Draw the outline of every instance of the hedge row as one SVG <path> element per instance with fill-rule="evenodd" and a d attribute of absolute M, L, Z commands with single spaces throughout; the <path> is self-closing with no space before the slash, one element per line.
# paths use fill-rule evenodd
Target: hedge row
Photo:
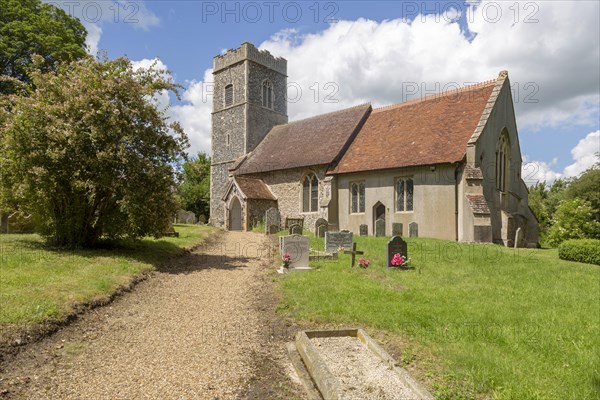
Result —
<path fill-rule="evenodd" d="M 596 239 L 574 239 L 563 242 L 558 249 L 559 258 L 566 260 L 574 261 L 592 264 L 600 265 L 600 240 Z"/>

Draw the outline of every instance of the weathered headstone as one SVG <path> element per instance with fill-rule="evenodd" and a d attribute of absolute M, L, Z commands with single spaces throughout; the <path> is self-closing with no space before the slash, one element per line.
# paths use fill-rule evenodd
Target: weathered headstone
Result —
<path fill-rule="evenodd" d="M 302 233 L 302 226 L 301 226 L 298 224 L 294 224 L 289 227 L 289 234 L 292 235 L 301 235 Z"/>
<path fill-rule="evenodd" d="M 284 227 L 289 229 L 292 225 L 297 224 L 303 229 L 304 225 L 304 218 L 294 218 L 286 217 Z"/>
<path fill-rule="evenodd" d="M 330 252 L 334 252 L 341 248 L 347 249 L 352 248 L 353 242 L 353 233 L 346 231 L 339 232 L 325 232 L 325 251 Z"/>
<path fill-rule="evenodd" d="M 523 232 L 521 228 L 517 228 L 515 235 L 514 244 L 514 248 L 521 247 L 521 243 L 523 239 Z"/>
<path fill-rule="evenodd" d="M 178 223 L 191 224 L 195 224 L 197 221 L 195 214 L 193 212 L 184 210 L 178 210 L 176 217 Z"/>
<path fill-rule="evenodd" d="M 411 222 L 409 225 L 409 237 L 418 237 L 418 224 L 415 222 Z"/>
<path fill-rule="evenodd" d="M 392 266 L 391 262 L 394 256 L 394 255 L 398 253 L 407 258 L 408 258 L 407 247 L 407 243 L 399 236 L 393 236 L 387 243 L 387 268 L 393 267 Z"/>
<path fill-rule="evenodd" d="M 385 220 L 383 219 L 379 219 L 375 221 L 375 236 L 379 237 L 384 236 L 385 236 Z"/>
<path fill-rule="evenodd" d="M 320 237 L 324 237 L 326 231 L 328 231 L 328 221 L 323 218 L 319 218 L 315 223 L 315 236 Z"/>
<path fill-rule="evenodd" d="M 362 236 L 368 236 L 368 225 L 364 224 L 361 224 L 359 227 L 359 235 Z"/>
<path fill-rule="evenodd" d="M 290 267 L 289 265 L 290 270 L 302 268 L 306 269 L 309 268 L 309 243 L 310 241 L 308 237 L 299 235 L 292 235 L 290 236 L 284 236 L 280 237 L 280 249 L 281 255 L 288 253 L 291 258 Z"/>
<path fill-rule="evenodd" d="M 277 225 L 271 225 L 266 227 L 267 234 L 273 235 L 271 234 L 277 234 L 279 231 L 279 226 Z"/>
<path fill-rule="evenodd" d="M 198 219 L 198 223 L 203 224 L 207 223 L 206 222 L 206 218 L 203 214 L 199 215 Z"/>
<path fill-rule="evenodd" d="M 403 232 L 403 224 L 401 223 L 392 223 L 392 236 L 402 236 Z"/>
<path fill-rule="evenodd" d="M 281 223 L 279 210 L 275 207 L 271 207 L 265 211 L 265 228 L 267 232 L 265 233 L 270 233 L 271 226 L 275 226 L 279 227 Z"/>

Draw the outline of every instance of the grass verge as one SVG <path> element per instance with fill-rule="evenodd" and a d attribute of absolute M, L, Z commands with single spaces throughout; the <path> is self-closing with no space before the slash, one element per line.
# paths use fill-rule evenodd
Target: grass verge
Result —
<path fill-rule="evenodd" d="M 407 271 L 387 271 L 385 267 L 385 243 L 389 238 L 356 237 L 357 246 L 371 262 L 369 269 L 350 268 L 350 256 L 341 254 L 338 261 L 323 261 L 311 265 L 317 270 L 310 273 L 289 274 L 278 278 L 283 296 L 279 309 L 293 318 L 310 323 L 362 326 L 383 333 L 403 345 L 396 358 L 429 385 L 435 396 L 441 399 L 585 399 L 598 398 L 600 393 L 600 270 L 598 266 L 559 260 L 556 250 L 526 249 L 511 249 L 493 245 L 466 244 L 421 238 L 407 238 L 410 259 L 415 269 Z M 322 248 L 322 239 L 312 237 L 310 246 Z"/>
<path fill-rule="evenodd" d="M 181 234 L 179 238 L 167 237 L 156 240 L 147 238 L 139 241 L 105 243 L 103 248 L 75 250 L 55 250 L 45 247 L 40 237 L 34 234 L 24 235 L 0 235 L 0 326 L 6 335 L 0 334 L 0 345 L 7 340 L 6 334 L 14 337 L 15 330 L 26 330 L 36 325 L 57 323 L 74 312 L 83 304 L 90 304 L 110 296 L 120 289 L 128 286 L 141 276 L 153 270 L 171 257 L 181 254 L 200 243 L 213 232 L 215 228 L 199 225 L 175 225 L 175 229 Z"/>

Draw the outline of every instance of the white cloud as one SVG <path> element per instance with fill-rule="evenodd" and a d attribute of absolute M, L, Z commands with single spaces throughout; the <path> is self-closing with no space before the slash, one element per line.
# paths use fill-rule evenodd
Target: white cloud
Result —
<path fill-rule="evenodd" d="M 162 91 L 154 96 L 153 100 L 157 105 L 159 109 L 165 111 L 170 119 L 179 122 L 188 136 L 191 147 L 187 149 L 188 154 L 196 155 L 199 151 L 210 153 L 211 149 L 210 131 L 211 127 L 212 92 L 212 68 L 205 71 L 204 79 L 201 81 L 195 81 L 189 82 L 188 88 L 181 93 L 182 104 L 171 105 L 170 93 L 166 91 Z M 163 75 L 166 79 L 173 79 L 168 70 L 168 66 L 158 58 L 132 61 L 132 66 L 134 70 L 142 68 L 148 69 L 152 67 L 152 69 L 165 71 Z"/>
<path fill-rule="evenodd" d="M 600 151 L 600 130 L 590 133 L 584 138 L 580 140 L 576 146 L 570 151 L 574 162 L 566 167 L 562 172 L 553 171 L 553 167 L 558 163 L 555 157 L 550 164 L 542 161 L 528 161 L 526 156 L 523 157 L 522 174 L 522 178 L 528 186 L 541 182 L 551 183 L 559 178 L 565 178 L 576 177 L 586 170 L 593 166 L 599 161 L 598 154 Z"/>
<path fill-rule="evenodd" d="M 557 163 L 555 158 L 550 164 L 542 161 L 529 161 L 527 156 L 523 156 L 523 161 L 521 171 L 521 177 L 527 186 L 531 186 L 541 182 L 545 182 L 549 184 L 563 176 L 562 173 L 554 171 L 553 166 Z"/>
<path fill-rule="evenodd" d="M 205 71 L 204 77 L 202 81 L 191 81 L 186 91 L 182 94 L 182 99 L 185 103 L 181 105 L 175 105 L 170 110 L 172 117 L 180 122 L 189 138 L 190 146 L 187 153 L 195 155 L 200 151 L 210 154 L 211 150 L 211 121 L 212 99 L 212 68 Z"/>
<path fill-rule="evenodd" d="M 95 24 L 84 24 L 87 31 L 87 35 L 85 43 L 87 48 L 88 53 L 94 56 L 98 56 L 99 44 L 102 33 L 102 28 Z"/>
<path fill-rule="evenodd" d="M 159 58 L 155 58 L 153 59 L 144 59 L 136 61 L 131 61 L 133 70 L 137 70 L 141 68 L 145 69 L 149 69 L 151 68 L 156 71 L 162 71 L 161 75 L 166 79 L 173 80 L 168 69 L 167 65 L 163 63 Z M 168 111 L 170 104 L 170 96 L 168 90 L 163 90 L 158 93 L 154 95 L 152 99 L 157 106 L 159 110 L 164 111 Z"/>
<path fill-rule="evenodd" d="M 404 101 L 408 95 L 402 86 L 417 84 L 420 89 L 417 96 L 441 89 L 448 83 L 466 84 L 495 78 L 500 70 L 507 69 L 512 82 L 519 127 L 524 128 L 539 128 L 567 123 L 589 126 L 594 123 L 600 103 L 599 96 L 600 84 L 598 75 L 600 51 L 596 36 L 589 33 L 598 31 L 599 3 L 586 1 L 576 8 L 569 2 L 509 2 L 485 1 L 471 7 L 467 13 L 468 27 L 474 37 L 470 42 L 454 18 L 418 15 L 412 22 L 400 19 L 377 22 L 363 19 L 334 23 L 322 32 L 304 35 L 292 30 L 278 32 L 259 46 L 288 60 L 289 81 L 299 84 L 303 92 L 301 100 L 289 106 L 291 118 L 308 116 L 367 101 L 380 105 Z M 324 84 L 332 81 L 339 89 L 336 95 L 338 103 L 326 103 Z M 316 81 L 321 90 L 315 103 L 313 86 Z"/>
<path fill-rule="evenodd" d="M 571 154 L 575 162 L 565 168 L 564 172 L 566 176 L 577 176 L 594 165 L 599 161 L 598 157 L 598 153 L 600 153 L 600 130 L 589 133 L 585 138 L 580 140 L 578 144 L 571 150 Z"/>
<path fill-rule="evenodd" d="M 288 111 L 291 120 L 297 119 L 365 102 L 371 102 L 376 106 L 401 102 L 410 98 L 449 88 L 496 78 L 499 71 L 507 69 L 511 80 L 518 125 L 521 130 L 541 130 L 546 127 L 571 126 L 595 127 L 600 106 L 600 79 L 598 75 L 600 52 L 596 35 L 590 33 L 598 32 L 600 7 L 599 2 L 580 2 L 576 8 L 569 2 L 510 2 L 484 1 L 460 11 L 467 15 L 469 32 L 464 32 L 450 11 L 446 17 L 417 15 L 413 21 L 395 19 L 378 22 L 364 19 L 337 22 L 320 32 L 305 34 L 293 29 L 281 30 L 258 46 L 288 60 L 289 97 L 295 99 L 298 86 L 302 92 L 300 99 L 289 104 Z M 207 69 L 203 81 L 192 81 L 186 94 L 187 104 L 172 108 L 189 132 L 193 151 L 210 149 L 210 126 L 211 96 L 201 102 L 196 96 L 199 91 L 205 94 L 205 85 L 213 79 Z M 552 171 L 552 164 L 540 164 L 538 170 L 545 180 L 554 180 L 562 174 Z M 496 20 L 497 7 L 501 7 L 500 18 Z M 416 85 L 418 93 L 409 93 Z"/>

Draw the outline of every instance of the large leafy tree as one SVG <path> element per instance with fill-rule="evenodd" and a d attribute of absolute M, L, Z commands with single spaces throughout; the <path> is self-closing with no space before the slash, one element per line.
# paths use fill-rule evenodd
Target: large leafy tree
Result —
<path fill-rule="evenodd" d="M 163 111 L 159 111 L 151 97 L 164 90 L 177 92 L 177 86 L 165 77 L 164 71 L 149 69 L 134 70 L 130 61 L 124 58 L 97 61 L 90 57 L 58 67 L 56 72 L 43 72 L 43 59 L 34 56 L 35 64 L 30 78 L 36 89 L 25 96 L 10 95 L 10 112 L 3 112 L 0 142 L 3 152 L 0 160 L 4 170 L 2 185 L 19 203 L 19 207 L 33 214 L 40 230 L 53 244 L 63 246 L 91 246 L 103 235 L 109 237 L 138 237 L 146 235 L 158 236 L 166 230 L 177 208 L 175 165 L 181 162 L 187 139 L 179 124 L 169 122 Z"/>
<path fill-rule="evenodd" d="M 207 219 L 209 215 L 210 205 L 210 157 L 204 153 L 199 152 L 197 156 L 187 161 L 183 164 L 183 178 L 180 187 L 181 204 L 184 209 L 194 212 L 197 216 L 204 215 Z"/>
<path fill-rule="evenodd" d="M 569 199 L 579 198 L 588 202 L 592 208 L 592 213 L 593 217 L 596 221 L 600 221 L 600 163 L 598 163 L 584 172 L 578 177 L 572 180 L 567 188 L 566 195 Z"/>
<path fill-rule="evenodd" d="M 561 202 L 565 197 L 566 189 L 569 182 L 563 179 L 558 179 L 549 186 L 545 182 L 541 182 L 529 188 L 529 205 L 539 221 L 539 229 L 542 240 L 545 239 L 549 229 L 553 222 L 552 217 Z"/>
<path fill-rule="evenodd" d="M 46 71 L 53 70 L 62 62 L 67 62 L 79 59 L 86 55 L 85 41 L 86 37 L 86 30 L 79 20 L 68 15 L 62 9 L 50 4 L 42 4 L 40 0 L 0 0 L 0 75 L 6 75 L 26 83 L 30 82 L 27 70 L 31 62 L 31 54 L 37 54 L 43 57 L 41 68 Z M 0 83 L 0 92 L 5 93 L 12 91 L 12 85 L 5 81 Z"/>
<path fill-rule="evenodd" d="M 548 232 L 548 243 L 553 246 L 557 246 L 564 241 L 570 239 L 600 238 L 600 221 L 593 219 L 593 209 L 589 202 L 583 200 L 578 198 L 563 200 L 558 207 L 552 219 L 552 225 Z"/>

